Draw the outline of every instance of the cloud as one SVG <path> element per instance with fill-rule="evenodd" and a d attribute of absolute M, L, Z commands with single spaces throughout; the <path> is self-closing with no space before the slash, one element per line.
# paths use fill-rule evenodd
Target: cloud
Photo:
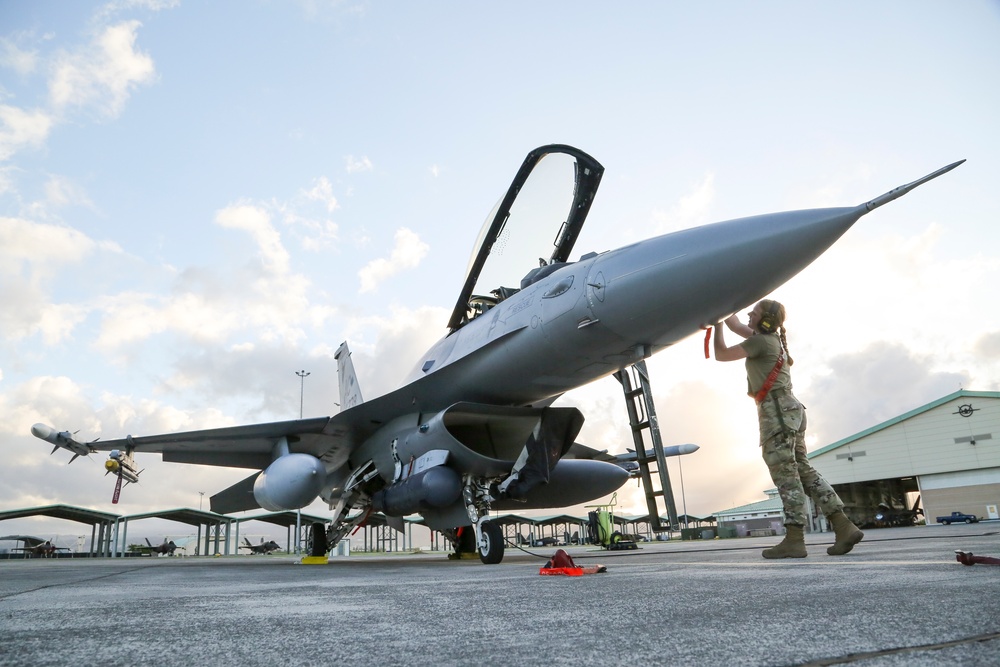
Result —
<path fill-rule="evenodd" d="M 311 373 L 304 386 L 304 413 L 306 417 L 335 414 L 337 397 L 336 363 L 332 358 L 335 344 L 305 358 L 298 344 L 268 344 L 228 346 L 213 344 L 191 348 L 173 363 L 174 373 L 159 385 L 157 398 L 140 398 L 108 391 L 97 393 L 65 377 L 38 377 L 0 393 L 0 412 L 6 416 L 0 427 L 13 454 L 0 472 L 0 507 L 70 503 L 110 511 L 145 512 L 172 506 L 196 507 L 202 490 L 209 496 L 244 478 L 252 471 L 162 463 L 158 455 L 137 455 L 139 466 L 146 469 L 137 485 L 123 490 L 122 505 L 111 506 L 112 480 L 103 476 L 102 453 L 66 466 L 69 456 L 65 451 L 46 457 L 49 448 L 29 434 L 30 425 L 38 421 L 79 432 L 79 439 L 122 437 L 128 433 L 149 435 L 298 417 L 301 380 L 292 372 L 302 367 Z M 350 324 L 361 339 L 361 352 L 355 362 L 367 399 L 395 388 L 418 355 L 441 333 L 425 325 L 427 321 L 444 322 L 447 314 L 442 309 L 396 310 L 387 318 L 375 318 Z M 325 506 L 306 511 L 323 513 Z"/>
<path fill-rule="evenodd" d="M 878 341 L 857 352 L 835 356 L 827 362 L 828 374 L 813 380 L 808 390 L 800 393 L 800 398 L 806 406 L 811 432 L 819 435 L 824 445 L 852 435 L 956 391 L 970 381 L 965 373 L 933 371 L 933 357 L 912 351 L 902 344 Z"/>
<path fill-rule="evenodd" d="M 282 214 L 282 222 L 300 235 L 302 249 L 314 252 L 325 250 L 339 242 L 339 225 L 328 217 L 341 206 L 333 193 L 333 185 L 327 177 L 323 176 L 314 180 L 310 188 L 300 190 L 290 203 L 278 207 Z M 317 204 L 321 207 L 322 211 L 313 211 Z"/>
<path fill-rule="evenodd" d="M 238 205 L 224 208 L 216 214 L 215 222 L 223 228 L 236 229 L 248 232 L 258 246 L 260 258 L 264 264 L 265 270 L 271 273 L 286 273 L 289 268 L 289 255 L 281 243 L 280 235 L 270 222 L 270 215 L 261 207 L 246 205 Z"/>
<path fill-rule="evenodd" d="M 975 350 L 976 354 L 993 361 L 1000 361 L 1000 331 L 985 333 L 975 342 Z"/>
<path fill-rule="evenodd" d="M 23 49 L 9 39 L 0 40 L 0 64 L 26 77 L 39 71 L 49 72 L 47 108 L 30 109 L 0 103 L 0 160 L 8 160 L 22 149 L 43 146 L 57 121 L 65 120 L 66 112 L 73 109 L 91 110 L 100 118 L 113 118 L 119 116 L 135 87 L 153 82 L 156 75 L 153 59 L 136 48 L 137 32 L 142 23 L 132 20 L 101 26 L 90 42 L 80 49 L 62 51 L 47 63 L 36 51 Z M 146 4 L 157 10 L 169 4 L 151 2 Z"/>
<path fill-rule="evenodd" d="M 346 324 L 344 335 L 350 346 L 363 394 L 366 400 L 389 392 L 399 387 L 418 359 L 439 339 L 446 333 L 445 324 L 450 313 L 446 309 L 435 307 L 425 307 L 410 309 L 394 306 L 387 317 L 369 317 L 352 319 Z"/>
<path fill-rule="evenodd" d="M 429 250 L 429 246 L 422 242 L 417 234 L 406 228 L 399 228 L 395 234 L 395 244 L 388 258 L 381 258 L 374 260 L 362 268 L 358 273 L 361 282 L 360 293 L 375 291 L 381 283 L 400 272 L 418 266 Z"/>
<path fill-rule="evenodd" d="M 1000 278 L 1000 261 L 977 248 L 960 255 L 949 256 L 940 245 L 954 234 L 947 226 L 931 223 L 923 229 L 908 235 L 877 233 L 877 228 L 860 227 L 852 230 L 805 271 L 773 294 L 789 308 L 788 325 L 792 356 L 804 363 L 802 372 L 796 365 L 797 388 L 805 389 L 816 371 L 810 360 L 861 352 L 877 339 L 899 341 L 914 349 L 933 350 L 935 354 L 922 360 L 930 372 L 940 368 L 959 369 L 972 383 L 963 385 L 971 390 L 995 381 L 998 363 L 981 354 L 989 349 L 979 344 L 984 331 L 1000 330 L 1000 314 L 981 306 L 992 297 L 992 288 Z M 957 318 L 976 312 L 976 326 L 961 326 Z M 957 382 L 941 395 L 958 389 Z"/>
<path fill-rule="evenodd" d="M 688 228 L 703 224 L 707 221 L 715 198 L 714 173 L 708 173 L 689 193 L 681 197 L 677 203 L 668 211 L 654 211 L 653 218 L 656 224 L 653 234 L 657 235 Z"/>
<path fill-rule="evenodd" d="M 20 150 L 27 147 L 37 147 L 43 145 L 49 134 L 53 125 L 53 120 L 47 112 L 40 110 L 28 111 L 8 105 L 0 105 L 0 160 L 7 160 Z"/>
<path fill-rule="evenodd" d="M 345 160 L 346 162 L 346 169 L 349 174 L 361 172 L 368 172 L 373 171 L 373 165 L 367 156 L 357 159 L 352 156 L 347 156 Z"/>
<path fill-rule="evenodd" d="M 85 190 L 67 178 L 58 176 L 50 176 L 45 185 L 46 199 L 52 204 L 57 207 L 61 207 L 71 205 L 81 205 L 91 209 L 95 208 L 93 203 L 89 198 Z"/>
<path fill-rule="evenodd" d="M 6 416 L 0 423 L 0 433 L 9 437 L 28 436 L 30 425 L 39 422 L 48 423 L 60 430 L 68 428 L 67 424 L 74 424 L 73 428 L 94 427 L 97 423 L 92 414 L 88 417 L 81 417 L 89 409 L 84 390 L 69 378 L 62 376 L 37 376 L 0 394 L 0 412 Z"/>
<path fill-rule="evenodd" d="M 134 20 L 103 27 L 87 47 L 77 52 L 61 54 L 54 63 L 52 76 L 49 82 L 49 97 L 53 108 L 60 111 L 75 107 L 93 109 L 101 116 L 114 118 L 120 114 L 133 89 L 140 85 L 147 84 L 155 80 L 155 68 L 152 58 L 136 49 L 135 44 L 140 22 Z"/>
<path fill-rule="evenodd" d="M 0 271 L 7 271 L 29 265 L 32 273 L 36 275 L 51 276 L 60 265 L 71 264 L 79 262 L 99 246 L 109 249 L 117 248 L 116 244 L 99 244 L 81 232 L 67 226 L 39 223 L 18 218 L 0 217 L 0 256 L 3 260 L 0 264 Z"/>
<path fill-rule="evenodd" d="M 92 306 L 82 303 L 66 304 L 52 303 L 49 293 L 50 285 L 60 272 L 73 270 L 97 251 L 121 252 L 116 244 L 108 242 L 97 242 L 78 231 L 65 226 L 30 222 L 19 218 L 0 217 L 0 298 L 3 304 L 0 308 L 0 323 L 8 340 L 19 340 L 40 332 L 47 344 L 52 345 L 70 336 L 75 326 L 83 320 Z"/>
<path fill-rule="evenodd" d="M 138 454 L 139 467 L 146 469 L 138 484 L 123 490 L 123 506 L 115 506 L 110 503 L 114 480 L 104 476 L 101 453 L 84 458 L 68 466 L 70 454 L 62 449 L 45 457 L 51 447 L 30 435 L 30 424 L 41 422 L 78 433 L 78 440 L 87 441 L 99 436 L 122 437 L 128 433 L 153 433 L 174 432 L 229 425 L 232 421 L 213 409 L 182 411 L 173 406 L 150 400 L 135 401 L 129 397 L 103 392 L 98 403 L 91 403 L 89 390 L 64 377 L 41 376 L 33 378 L 0 394 L 0 411 L 5 415 L 0 431 L 10 446 L 10 455 L 0 473 L 0 506 L 7 507 L 64 503 L 85 506 L 100 510 L 137 512 L 161 509 L 165 506 L 192 506 L 199 490 L 214 492 L 246 476 L 247 471 L 193 466 L 177 466 L 160 462 L 159 456 Z"/>
<path fill-rule="evenodd" d="M 94 343 L 101 351 L 123 362 L 136 352 L 134 345 L 162 333 L 172 333 L 200 344 L 246 344 L 248 339 L 254 341 L 301 340 L 303 323 L 322 321 L 329 311 L 323 307 L 310 308 L 307 294 L 310 284 L 304 276 L 291 270 L 291 259 L 278 231 L 272 226 L 269 210 L 259 205 L 237 204 L 218 211 L 214 221 L 222 228 L 243 232 L 253 245 L 255 252 L 240 253 L 238 239 L 228 245 L 244 262 L 235 266 L 224 254 L 208 267 L 193 266 L 171 275 L 173 281 L 152 292 L 129 289 L 92 298 L 92 308 L 102 316 L 99 331 Z M 236 335 L 240 340 L 229 340 Z"/>
<path fill-rule="evenodd" d="M 37 51 L 31 50 L 22 50 L 13 40 L 6 38 L 0 38 L 0 65 L 13 70 L 20 75 L 28 75 L 35 71 L 38 61 L 38 56 Z"/>
<path fill-rule="evenodd" d="M 302 191 L 306 199 L 322 203 L 325 207 L 327 212 L 331 213 L 339 207 L 336 197 L 333 194 L 333 188 L 329 179 L 324 176 L 315 180 L 312 188 Z"/>

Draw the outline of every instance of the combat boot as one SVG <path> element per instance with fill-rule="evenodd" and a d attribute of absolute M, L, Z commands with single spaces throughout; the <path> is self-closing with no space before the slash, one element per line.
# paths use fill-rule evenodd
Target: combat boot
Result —
<path fill-rule="evenodd" d="M 864 534 L 846 515 L 843 511 L 839 510 L 827 516 L 830 521 L 835 532 L 835 544 L 827 549 L 828 555 L 844 555 L 851 551 L 855 545 L 863 539 Z"/>
<path fill-rule="evenodd" d="M 803 526 L 795 525 L 786 525 L 786 533 L 784 539 L 776 546 L 766 549 L 762 552 L 762 556 L 767 559 L 796 558 L 803 558 L 807 556 L 807 553 L 804 541 Z"/>

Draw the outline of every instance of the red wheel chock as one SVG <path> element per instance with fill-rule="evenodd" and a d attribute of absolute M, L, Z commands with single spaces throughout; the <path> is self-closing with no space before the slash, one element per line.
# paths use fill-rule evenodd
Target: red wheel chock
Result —
<path fill-rule="evenodd" d="M 600 565 L 584 567 L 577 566 L 567 552 L 562 549 L 558 549 L 552 558 L 540 570 L 539 574 L 546 575 L 581 576 L 587 574 L 605 573 L 607 570 L 606 566 Z"/>
<path fill-rule="evenodd" d="M 971 566 L 977 563 L 995 565 L 1000 565 L 1000 558 L 987 557 L 983 556 L 974 556 L 973 553 L 960 550 L 956 550 L 956 560 L 964 565 Z"/>

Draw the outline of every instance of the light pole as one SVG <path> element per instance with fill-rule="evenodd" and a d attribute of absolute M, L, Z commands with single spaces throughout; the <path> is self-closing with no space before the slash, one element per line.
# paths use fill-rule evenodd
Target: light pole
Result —
<path fill-rule="evenodd" d="M 200 496 L 199 505 L 199 511 L 202 511 L 202 505 L 203 499 L 205 492 L 203 491 L 199 491 Z"/>
<path fill-rule="evenodd" d="M 304 370 L 296 371 L 296 375 L 300 377 L 300 420 L 303 416 L 303 410 L 304 388 L 304 379 L 312 373 L 307 372 Z"/>
<path fill-rule="evenodd" d="M 683 476 L 681 458 L 683 457 L 678 457 L 679 474 L 682 492 L 682 501 L 683 509 L 685 520 L 685 528 L 689 528 L 688 521 L 688 514 L 686 508 L 686 498 L 684 488 Z"/>
<path fill-rule="evenodd" d="M 310 375 L 310 373 L 304 370 L 296 371 L 296 375 L 300 378 L 300 420 L 303 416 L 304 386 L 304 379 Z M 298 509 L 296 516 L 296 533 L 295 552 L 297 556 L 300 553 L 301 537 L 301 509 Z"/>

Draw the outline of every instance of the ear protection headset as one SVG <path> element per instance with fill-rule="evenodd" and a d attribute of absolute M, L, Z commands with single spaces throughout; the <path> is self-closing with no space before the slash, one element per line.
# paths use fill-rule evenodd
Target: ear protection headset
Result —
<path fill-rule="evenodd" d="M 771 305 L 766 312 L 762 314 L 757 326 L 758 330 L 762 333 L 768 334 L 774 332 L 778 326 L 777 319 L 778 312 L 780 305 L 777 301 L 772 300 Z"/>

